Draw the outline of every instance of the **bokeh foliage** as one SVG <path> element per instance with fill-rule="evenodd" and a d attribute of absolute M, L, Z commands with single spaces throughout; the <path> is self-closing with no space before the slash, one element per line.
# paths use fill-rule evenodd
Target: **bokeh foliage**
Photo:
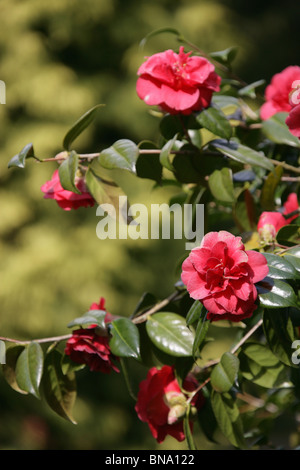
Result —
<path fill-rule="evenodd" d="M 179 48 L 173 36 L 167 34 L 153 37 L 142 50 L 138 44 L 146 34 L 160 27 L 173 27 L 208 52 L 234 46 L 240 47 L 234 68 L 249 82 L 263 78 L 267 80 L 275 73 L 299 60 L 294 24 L 300 7 L 289 1 L 285 2 L 284 13 L 280 1 L 251 2 L 251 6 L 239 1 L 154 0 L 150 2 L 145 0 L 87 0 L 84 4 L 67 0 L 55 0 L 51 2 L 0 0 L 0 79 L 5 81 L 7 88 L 6 105 L 0 105 L 0 194 L 1 208 L 0 231 L 1 260 L 0 317 L 1 334 L 21 338 L 63 334 L 69 321 L 82 313 L 101 296 L 106 297 L 108 310 L 119 315 L 129 316 L 145 289 L 160 297 L 168 296 L 176 279 L 175 263 L 184 251 L 183 243 L 166 241 L 98 240 L 95 232 L 97 221 L 94 208 L 65 213 L 52 201 L 43 201 L 40 186 L 49 178 L 56 167 L 53 163 L 28 165 L 25 178 L 17 170 L 7 171 L 7 162 L 32 138 L 37 156 L 51 157 L 61 150 L 60 144 L 67 129 L 86 110 L 99 103 L 106 105 L 98 114 L 97 122 L 80 137 L 79 150 L 87 152 L 108 147 L 117 139 L 126 137 L 136 141 L 157 138 L 157 120 L 137 97 L 135 91 L 136 72 L 144 56 L 169 48 Z M 77 426 L 62 422 L 32 397 L 14 397 L 1 378 L 0 394 L 3 420 L 0 424 L 0 447 L 5 448 L 137 448 L 155 448 L 155 444 L 142 424 L 138 422 L 121 377 L 105 377 L 83 371 L 79 378 L 79 402 L 76 409 Z M 115 174 L 133 202 L 164 202 L 176 189 L 153 190 L 153 182 Z M 144 372 L 137 369 L 137 383 Z M 119 389 L 124 385 L 124 396 L 120 398 Z M 172 448 L 171 440 L 163 444 Z"/>

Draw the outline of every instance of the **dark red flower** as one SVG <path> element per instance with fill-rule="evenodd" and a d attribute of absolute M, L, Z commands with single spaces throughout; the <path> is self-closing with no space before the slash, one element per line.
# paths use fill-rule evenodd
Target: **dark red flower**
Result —
<path fill-rule="evenodd" d="M 208 312 L 207 316 L 208 320 L 225 320 L 238 321 L 250 317 L 256 308 L 255 302 L 257 297 L 256 283 L 262 280 L 268 273 L 267 261 L 263 254 L 250 250 L 246 251 L 241 239 L 225 231 L 211 232 L 205 235 L 199 247 L 193 249 L 187 259 L 183 262 L 181 278 L 192 298 L 201 301 Z"/>
<path fill-rule="evenodd" d="M 92 206 L 96 203 L 92 196 L 88 192 L 83 178 L 77 178 L 76 186 L 81 192 L 81 194 L 74 193 L 74 192 L 63 189 L 60 182 L 58 170 L 55 170 L 51 180 L 42 185 L 41 190 L 45 193 L 44 198 L 54 199 L 61 208 L 67 211 L 73 209 L 77 209 L 80 207 L 85 207 Z"/>
<path fill-rule="evenodd" d="M 70 356 L 73 361 L 80 364 L 84 364 L 88 365 L 91 371 L 98 371 L 104 373 L 110 373 L 112 368 L 115 372 L 119 372 L 119 370 L 113 362 L 119 359 L 112 354 L 109 345 L 108 336 L 95 325 L 92 325 L 87 328 L 78 329 L 73 331 L 72 336 L 66 343 L 65 354 Z M 94 303 L 90 306 L 90 310 L 104 310 L 105 299 L 101 297 L 99 303 L 100 304 Z M 114 317 L 108 312 L 106 312 L 105 321 L 107 323 L 111 321 Z"/>
<path fill-rule="evenodd" d="M 188 376 L 183 383 L 183 390 L 181 390 L 174 373 L 174 368 L 165 364 L 160 370 L 154 367 L 149 370 L 146 379 L 140 383 L 138 397 L 135 409 L 140 420 L 147 423 L 154 438 L 160 443 L 164 440 L 167 435 L 170 435 L 179 441 L 185 440 L 182 418 L 186 414 L 188 394 L 184 392 L 192 392 L 197 388 L 198 384 L 192 376 Z M 204 398 L 201 391 L 192 398 L 191 405 L 197 409 L 200 409 L 204 402 Z M 190 421 L 191 429 L 194 424 Z"/>
<path fill-rule="evenodd" d="M 190 114 L 194 111 L 199 111 L 209 106 L 213 93 L 220 90 L 221 77 L 216 74 L 214 66 L 207 59 L 197 56 L 190 56 L 191 53 L 184 53 L 184 47 L 180 47 L 178 54 L 171 50 L 155 54 L 148 58 L 140 67 L 138 71 L 139 76 L 136 87 L 138 96 L 149 105 L 157 105 L 162 109 L 172 114 Z"/>

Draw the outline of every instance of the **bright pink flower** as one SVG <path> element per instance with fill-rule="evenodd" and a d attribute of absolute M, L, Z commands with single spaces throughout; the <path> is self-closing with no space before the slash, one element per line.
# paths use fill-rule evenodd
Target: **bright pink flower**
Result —
<path fill-rule="evenodd" d="M 54 199 L 61 208 L 65 210 L 77 209 L 80 207 L 86 207 L 95 205 L 95 201 L 92 197 L 87 191 L 84 180 L 83 178 L 78 178 L 76 183 L 76 187 L 81 191 L 81 194 L 74 193 L 74 192 L 63 189 L 60 182 L 59 177 L 58 170 L 55 170 L 51 180 L 42 185 L 41 190 L 45 193 L 44 198 Z"/>
<path fill-rule="evenodd" d="M 261 238 L 267 242 L 270 242 L 274 240 L 279 229 L 288 224 L 292 222 L 292 221 L 299 216 L 296 214 L 288 218 L 283 217 L 298 210 L 298 199 L 296 193 L 291 193 L 288 197 L 286 201 L 283 206 L 285 211 L 281 212 L 264 211 L 260 216 L 257 227 L 258 232 Z"/>
<path fill-rule="evenodd" d="M 154 438 L 160 443 L 164 440 L 167 435 L 170 435 L 179 441 L 183 441 L 185 438 L 182 419 L 186 412 L 187 400 L 188 396 L 182 391 L 175 376 L 173 367 L 166 365 L 159 369 L 154 367 L 149 370 L 146 379 L 140 383 L 138 397 L 135 409 L 140 420 L 147 423 Z M 188 376 L 183 383 L 183 390 L 191 392 L 197 388 L 198 384 L 193 377 Z M 197 409 L 200 409 L 204 402 L 204 398 L 201 391 L 192 398 L 191 405 Z M 194 425 L 190 422 L 191 427 Z"/>
<path fill-rule="evenodd" d="M 148 58 L 140 67 L 138 71 L 139 77 L 137 81 L 137 94 L 146 104 L 159 106 L 164 110 L 172 114 L 176 114 L 180 113 L 188 115 L 195 111 L 199 111 L 209 106 L 213 92 L 220 90 L 221 77 L 216 74 L 214 66 L 205 58 L 197 56 L 190 56 L 191 53 L 184 53 L 184 47 L 180 47 L 178 54 L 171 50 L 168 50 L 161 53 L 157 53 Z"/>
<path fill-rule="evenodd" d="M 292 108 L 291 110 L 285 122 L 286 122 L 287 126 L 288 126 L 291 133 L 292 134 L 297 137 L 300 138 L 300 104 Z"/>
<path fill-rule="evenodd" d="M 66 342 L 65 354 L 70 356 L 73 361 L 80 364 L 84 364 L 88 365 L 91 371 L 98 371 L 104 373 L 110 373 L 111 369 L 119 373 L 119 370 L 113 362 L 119 359 L 112 354 L 109 345 L 108 337 L 98 331 L 97 325 L 92 325 L 87 328 L 78 329 L 72 332 L 72 337 Z M 90 310 L 105 310 L 105 299 L 101 296 L 99 303 L 100 304 L 94 303 L 90 306 Z M 108 312 L 106 312 L 105 321 L 107 323 L 113 320 L 113 316 Z"/>
<path fill-rule="evenodd" d="M 289 66 L 281 72 L 276 74 L 272 77 L 271 82 L 266 88 L 265 93 L 266 102 L 261 106 L 260 113 L 261 119 L 265 120 L 268 119 L 275 114 L 279 112 L 289 112 L 292 107 L 290 103 L 290 94 L 293 88 L 293 85 L 295 82 L 300 80 L 300 67 L 296 66 Z"/>
<path fill-rule="evenodd" d="M 236 237 L 225 231 L 211 232 L 203 237 L 200 247 L 193 249 L 187 259 L 183 262 L 181 278 L 192 298 L 200 300 L 208 311 L 207 318 L 214 321 L 219 320 L 225 320 L 238 321 L 251 316 L 256 307 L 255 303 L 257 295 L 255 284 L 263 279 L 268 273 L 267 261 L 263 254 L 250 250 L 246 251 L 240 237 Z"/>

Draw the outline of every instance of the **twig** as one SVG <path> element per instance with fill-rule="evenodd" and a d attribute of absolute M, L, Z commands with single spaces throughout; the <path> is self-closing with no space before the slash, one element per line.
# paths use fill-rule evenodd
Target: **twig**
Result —
<path fill-rule="evenodd" d="M 174 292 L 169 296 L 165 299 L 161 301 L 144 313 L 132 319 L 132 322 L 136 324 L 142 323 L 146 321 L 150 315 L 154 314 L 174 300 L 180 295 L 178 292 Z"/>
<path fill-rule="evenodd" d="M 66 335 L 52 337 L 44 338 L 28 340 L 19 340 L 6 337 L 0 337 L 0 340 L 13 343 L 20 344 L 24 345 L 29 344 L 33 342 L 38 343 L 57 342 L 65 340 L 71 338 L 72 335 L 70 334 Z"/>

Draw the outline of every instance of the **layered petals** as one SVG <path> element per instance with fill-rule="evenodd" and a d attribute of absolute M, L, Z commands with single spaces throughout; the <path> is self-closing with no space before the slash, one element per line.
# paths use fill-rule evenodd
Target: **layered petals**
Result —
<path fill-rule="evenodd" d="M 198 111 L 209 106 L 213 92 L 220 90 L 221 77 L 214 72 L 214 67 L 206 58 L 194 56 L 192 58 L 189 53 L 184 53 L 184 48 L 181 46 L 178 54 L 171 50 L 155 54 L 147 59 L 138 70 L 138 77 L 136 89 L 138 96 L 149 105 L 156 105 L 165 111 L 174 114 L 189 114 L 194 111 Z"/>
<path fill-rule="evenodd" d="M 192 298 L 200 300 L 208 311 L 208 318 L 213 321 L 224 319 L 235 321 L 250 317 L 256 308 L 255 302 L 257 298 L 257 292 L 255 284 L 265 278 L 269 272 L 266 259 L 262 254 L 250 250 L 246 251 L 240 236 L 236 237 L 226 231 L 208 233 L 203 239 L 200 246 L 193 249 L 182 265 L 182 273 L 181 278 Z"/>

